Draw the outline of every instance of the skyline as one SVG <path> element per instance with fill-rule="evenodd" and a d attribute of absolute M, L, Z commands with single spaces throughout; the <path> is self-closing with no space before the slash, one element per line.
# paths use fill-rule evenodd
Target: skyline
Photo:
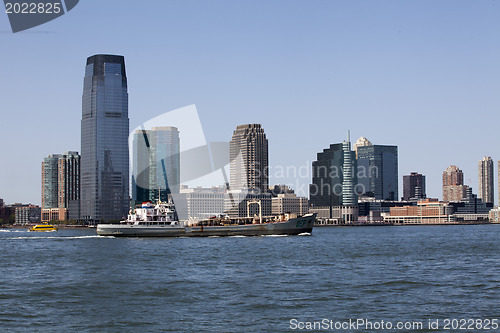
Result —
<path fill-rule="evenodd" d="M 132 7 L 89 1 L 80 4 L 63 17 L 26 32 L 11 34 L 6 15 L 0 15 L 0 37 L 9 53 L 2 54 L 3 63 L 1 84 L 2 114 L 1 154 L 6 157 L 0 165 L 0 197 L 7 202 L 29 202 L 40 205 L 40 163 L 46 155 L 80 150 L 80 127 L 83 62 L 91 54 L 111 53 L 125 56 L 129 81 L 131 129 L 149 118 L 186 105 L 196 104 L 208 141 L 229 141 L 233 130 L 238 124 L 261 123 L 269 140 L 269 166 L 295 166 L 310 165 L 318 153 L 333 143 L 341 143 L 349 128 L 354 139 L 364 135 L 375 145 L 397 145 L 399 156 L 399 193 L 402 194 L 402 176 L 417 172 L 426 175 L 428 197 L 441 198 L 441 173 L 450 165 L 457 165 L 464 173 L 464 183 L 478 193 L 477 162 L 487 155 L 498 161 L 494 116 L 500 108 L 500 70 L 497 59 L 500 55 L 500 25 L 495 14 L 500 5 L 492 1 L 478 3 L 470 1 L 418 2 L 337 3 L 322 1 L 303 3 L 297 1 L 247 2 L 236 5 L 226 1 L 155 3 L 159 9 L 139 19 Z M 287 182 L 271 179 L 270 184 Z"/>

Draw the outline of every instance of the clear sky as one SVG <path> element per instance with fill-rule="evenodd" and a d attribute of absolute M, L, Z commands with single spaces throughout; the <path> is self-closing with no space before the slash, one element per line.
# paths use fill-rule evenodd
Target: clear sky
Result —
<path fill-rule="evenodd" d="M 130 128 L 164 112 L 192 104 L 196 105 L 208 141 L 229 141 L 236 124 L 261 123 L 268 137 L 271 166 L 309 166 L 321 150 L 344 139 L 349 128 L 354 141 L 363 135 L 375 144 L 390 144 L 399 146 L 400 197 L 403 175 L 415 170 L 426 175 L 428 196 L 441 197 L 441 175 L 448 165 L 456 163 L 464 172 L 464 178 L 477 194 L 478 160 L 487 155 L 499 160 L 500 63 L 500 2 L 492 0 L 450 1 L 338 1 L 332 0 L 268 1 L 161 0 L 154 1 L 82 0 L 73 10 L 58 19 L 25 32 L 11 34 L 6 13 L 0 13 L 0 180 L 0 197 L 7 202 L 41 203 L 41 162 L 45 156 L 70 150 L 80 151 L 81 100 L 85 61 L 88 56 L 99 53 L 124 54 L 128 79 Z M 271 183 L 295 182 L 291 179 L 278 179 L 271 174 Z M 298 180 L 303 185 L 311 182 L 308 178 Z"/>

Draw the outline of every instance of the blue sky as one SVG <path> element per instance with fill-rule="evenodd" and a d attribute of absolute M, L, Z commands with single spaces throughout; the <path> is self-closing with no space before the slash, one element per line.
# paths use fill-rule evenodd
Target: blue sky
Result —
<path fill-rule="evenodd" d="M 375 144 L 398 145 L 400 185 L 404 174 L 417 170 L 427 176 L 428 196 L 441 197 L 441 175 L 448 165 L 456 163 L 464 172 L 466 180 L 477 193 L 477 162 L 486 154 L 498 161 L 498 112 L 500 108 L 500 1 L 221 1 L 148 1 L 138 2 L 82 0 L 71 12 L 53 21 L 25 32 L 11 34 L 6 14 L 0 13 L 0 39 L 2 46 L 0 72 L 0 195 L 7 203 L 24 202 L 40 203 L 40 163 L 48 154 L 80 149 L 81 95 L 86 57 L 99 53 L 125 55 L 129 88 L 130 129 L 164 112 L 195 103 L 208 141 L 228 141 L 237 124 L 261 122 L 269 140 L 271 166 L 308 166 L 321 150 L 344 139 L 349 128 L 354 141 L 363 135 Z M 272 183 L 295 183 L 293 179 L 271 179 Z M 299 179 L 299 186 L 307 184 L 311 179 Z"/>

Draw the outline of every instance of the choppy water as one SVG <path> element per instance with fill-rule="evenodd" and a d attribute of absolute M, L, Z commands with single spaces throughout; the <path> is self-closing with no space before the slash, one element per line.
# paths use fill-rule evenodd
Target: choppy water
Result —
<path fill-rule="evenodd" d="M 140 332 L 155 331 L 190 332 L 277 332 L 294 331 L 290 320 L 304 323 L 326 319 L 336 321 L 364 318 L 374 321 L 423 321 L 424 332 L 429 319 L 500 319 L 500 225 L 456 226 L 316 228 L 310 236 L 264 237 L 126 239 L 95 236 L 95 230 L 62 230 L 50 233 L 30 233 L 23 230 L 0 230 L 0 331 L 69 332 Z"/>

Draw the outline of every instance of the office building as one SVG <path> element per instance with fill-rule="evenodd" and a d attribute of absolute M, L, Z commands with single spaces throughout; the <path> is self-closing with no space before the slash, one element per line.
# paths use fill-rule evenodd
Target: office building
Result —
<path fill-rule="evenodd" d="M 357 157 L 357 151 L 358 147 L 371 146 L 372 146 L 372 143 L 365 137 L 360 137 L 356 142 L 354 145 L 354 150 L 356 153 L 356 159 Z"/>
<path fill-rule="evenodd" d="M 342 205 L 344 201 L 343 196 L 344 184 L 344 169 L 351 171 L 350 179 L 345 180 L 350 183 L 345 187 L 351 188 L 354 183 L 354 189 L 357 183 L 356 176 L 356 172 L 352 173 L 352 169 L 356 170 L 356 165 L 355 152 L 349 151 L 349 146 L 345 143 L 331 144 L 329 148 L 323 150 L 323 152 L 317 154 L 317 160 L 312 162 L 312 183 L 309 189 L 311 204 L 316 207 L 330 207 Z M 344 200 L 351 201 L 352 197 Z M 345 163 L 346 157 L 350 157 Z M 351 167 L 344 168 L 349 165 L 350 163 Z"/>
<path fill-rule="evenodd" d="M 356 206 L 358 199 L 355 189 L 357 182 L 356 174 L 357 176 L 355 152 L 351 152 L 350 134 L 348 134 L 348 138 L 346 142 L 345 140 L 342 145 L 343 153 L 342 182 L 342 206 Z"/>
<path fill-rule="evenodd" d="M 272 215 L 278 215 L 288 213 L 294 214 L 301 215 L 307 214 L 309 212 L 308 207 L 308 199 L 304 197 L 298 197 L 294 194 L 286 193 L 282 193 L 284 194 L 279 194 L 275 197 L 272 198 Z"/>
<path fill-rule="evenodd" d="M 350 150 L 350 140 L 348 139 L 342 143 L 331 144 L 330 147 L 317 154 L 317 160 L 312 163 L 312 183 L 309 188 L 310 202 L 312 207 L 310 211 L 316 212 L 328 219 L 337 214 L 341 220 L 356 221 L 357 215 L 352 213 L 353 209 L 346 210 L 346 207 L 353 207 L 357 205 L 357 162 L 355 152 Z M 350 213 L 346 214 L 347 210 Z"/>
<path fill-rule="evenodd" d="M 95 55 L 88 58 L 86 63 L 82 102 L 81 145 L 81 218 L 91 224 L 106 221 L 120 219 L 126 216 L 129 209 L 129 156 L 128 143 L 129 127 L 127 81 L 124 57 L 115 55 Z"/>
<path fill-rule="evenodd" d="M 215 216 L 219 216 L 224 214 L 225 188 L 221 186 L 222 187 L 201 188 L 203 187 L 191 188 L 184 187 L 180 189 L 180 195 L 176 197 L 183 200 L 177 200 L 185 204 L 185 207 L 181 207 L 179 207 L 179 214 L 184 215 L 186 219 L 190 218 L 199 219 L 206 219 Z M 185 209 L 185 212 L 182 210 Z"/>
<path fill-rule="evenodd" d="M 159 197 L 163 201 L 167 201 L 168 194 L 179 193 L 180 179 L 180 142 L 178 128 L 166 126 L 164 127 L 154 127 L 150 130 L 139 130 L 134 133 L 133 141 L 132 199 L 136 204 L 146 201 L 156 201 Z"/>
<path fill-rule="evenodd" d="M 270 193 L 262 193 L 258 190 L 252 190 L 248 191 L 242 190 L 231 190 L 226 192 L 224 200 L 224 210 L 226 214 L 232 218 L 259 216 L 260 213 L 263 216 L 271 216 L 272 212 L 272 197 Z"/>
<path fill-rule="evenodd" d="M 248 189 L 264 193 L 268 193 L 268 141 L 261 124 L 247 124 L 245 125 L 238 125 L 235 131 L 230 142 L 230 186 L 232 190 Z"/>
<path fill-rule="evenodd" d="M 478 163 L 479 187 L 479 193 L 478 197 L 482 199 L 483 202 L 490 203 L 494 203 L 494 173 L 493 160 L 489 157 L 485 157 Z"/>
<path fill-rule="evenodd" d="M 386 200 L 393 201 L 398 200 L 398 150 L 397 146 L 381 145 L 370 145 L 368 141 L 365 145 L 357 146 L 358 184 L 358 194 L 363 194 L 367 196 L 371 196 L 378 200 Z"/>
<path fill-rule="evenodd" d="M 423 199 L 426 198 L 426 189 L 425 176 L 416 172 L 413 172 L 409 175 L 403 176 L 403 196 L 402 200 L 406 201 Z"/>

